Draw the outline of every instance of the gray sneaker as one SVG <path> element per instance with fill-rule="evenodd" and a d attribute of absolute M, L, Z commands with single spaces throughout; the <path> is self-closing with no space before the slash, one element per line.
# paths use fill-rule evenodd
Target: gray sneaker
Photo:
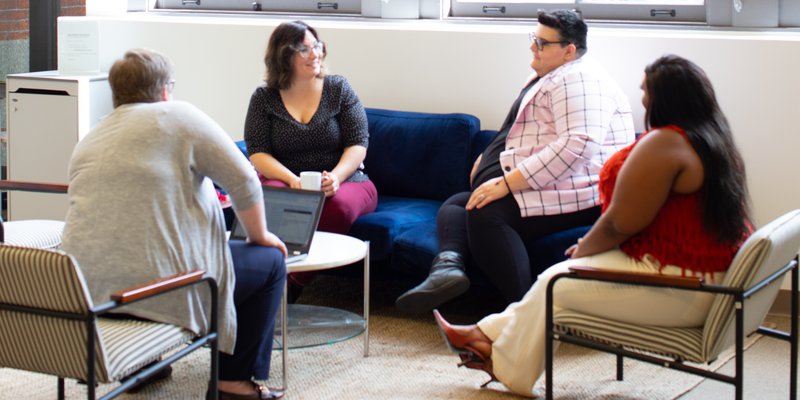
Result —
<path fill-rule="evenodd" d="M 412 314 L 427 312 L 448 301 L 462 294 L 468 290 L 470 283 L 464 271 L 464 263 L 463 256 L 456 252 L 446 251 L 441 253 L 434 259 L 430 274 L 421 284 L 413 288 L 396 299 L 395 304 L 401 312 Z"/>

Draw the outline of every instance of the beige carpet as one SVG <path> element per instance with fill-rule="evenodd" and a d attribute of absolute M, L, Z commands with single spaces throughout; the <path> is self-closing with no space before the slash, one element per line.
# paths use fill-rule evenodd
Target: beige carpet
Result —
<path fill-rule="evenodd" d="M 388 298 L 395 298 L 395 290 L 378 287 L 374 297 L 371 323 L 370 357 L 362 357 L 362 336 L 337 344 L 289 351 L 289 399 L 509 399 L 520 398 L 511 394 L 499 383 L 492 383 L 486 390 L 478 387 L 488 378 L 483 372 L 456 367 L 457 357 L 448 353 L 431 316 L 409 318 L 397 314 Z M 625 382 L 615 381 L 615 357 L 569 345 L 562 345 L 556 354 L 555 393 L 558 399 L 674 399 L 701 382 L 698 377 L 630 360 L 626 363 Z M 122 395 L 119 399 L 203 399 L 205 394 L 208 370 L 207 351 L 203 351 L 175 364 L 175 370 L 171 378 L 136 395 Z M 52 399 L 56 397 L 56 381 L 54 377 L 0 368 L 0 399 Z M 325 302 L 354 309 L 359 308 L 357 283 L 352 287 L 335 277 L 323 277 L 320 292 L 310 291 L 301 298 L 302 303 L 320 299 L 330 289 L 340 294 Z M 280 386 L 280 351 L 273 353 L 271 386 Z M 85 388 L 72 381 L 67 383 L 67 398 L 72 399 L 85 398 Z M 727 352 L 710 368 L 715 368 L 731 357 L 731 352 Z M 759 339 L 751 337 L 748 346 Z M 458 317 L 458 310 L 448 312 Z M 109 389 L 101 385 L 100 393 Z"/>

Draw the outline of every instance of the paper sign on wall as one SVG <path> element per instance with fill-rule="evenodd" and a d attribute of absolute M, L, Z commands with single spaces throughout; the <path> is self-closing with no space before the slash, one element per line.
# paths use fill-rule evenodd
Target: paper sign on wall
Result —
<path fill-rule="evenodd" d="M 58 69 L 61 74 L 76 74 L 95 73 L 100 71 L 98 47 L 99 39 L 97 23 L 71 23 L 72 21 L 61 20 L 58 25 Z"/>

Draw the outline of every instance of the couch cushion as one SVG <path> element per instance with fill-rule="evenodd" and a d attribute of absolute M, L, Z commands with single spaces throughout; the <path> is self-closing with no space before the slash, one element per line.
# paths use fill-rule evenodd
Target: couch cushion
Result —
<path fill-rule="evenodd" d="M 381 195 L 375 212 L 359 217 L 351 228 L 349 235 L 364 240 L 370 240 L 370 252 L 371 260 L 378 261 L 386 260 L 393 249 L 396 239 L 406 231 L 423 223 L 434 223 L 441 202 L 435 200 L 413 199 Z"/>
<path fill-rule="evenodd" d="M 369 126 L 370 143 L 365 162 L 365 170 L 377 188 L 378 192 L 383 195 L 442 200 L 457 192 L 468 190 L 468 176 L 474 161 L 472 143 L 480 137 L 480 122 L 476 117 L 461 113 L 441 114 L 395 111 L 366 108 Z"/>
<path fill-rule="evenodd" d="M 567 248 L 576 243 L 577 239 L 585 235 L 591 228 L 591 226 L 581 226 L 558 232 L 548 235 L 531 242 L 526 245 L 528 251 L 531 267 L 532 274 L 536 276 L 551 266 L 564 260 L 567 258 L 564 254 Z"/>
<path fill-rule="evenodd" d="M 432 220 L 427 222 L 423 222 L 409 229 L 397 236 L 392 254 L 392 267 L 403 272 L 414 276 L 423 277 L 427 276 L 433 258 L 438 254 L 439 248 L 439 243 L 437 235 L 436 221 Z"/>

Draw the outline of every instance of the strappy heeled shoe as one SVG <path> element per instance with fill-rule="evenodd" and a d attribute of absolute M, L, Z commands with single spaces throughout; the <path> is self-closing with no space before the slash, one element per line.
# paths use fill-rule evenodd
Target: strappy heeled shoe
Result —
<path fill-rule="evenodd" d="M 482 388 L 493 382 L 498 381 L 492 370 L 492 363 L 490 358 L 485 356 L 475 348 L 470 345 L 471 341 L 469 338 L 457 334 L 454 329 L 441 315 L 438 310 L 434 309 L 433 313 L 441 334 L 449 349 L 460 357 L 461 362 L 456 365 L 486 372 L 490 376 L 490 380 L 481 385 Z"/>
<path fill-rule="evenodd" d="M 456 365 L 459 366 L 482 371 L 486 373 L 490 376 L 489 380 L 480 385 L 481 389 L 493 382 L 500 382 L 493 373 L 493 369 L 492 360 L 485 358 L 479 353 L 473 353 L 471 354 L 458 354 L 462 361 Z"/>

